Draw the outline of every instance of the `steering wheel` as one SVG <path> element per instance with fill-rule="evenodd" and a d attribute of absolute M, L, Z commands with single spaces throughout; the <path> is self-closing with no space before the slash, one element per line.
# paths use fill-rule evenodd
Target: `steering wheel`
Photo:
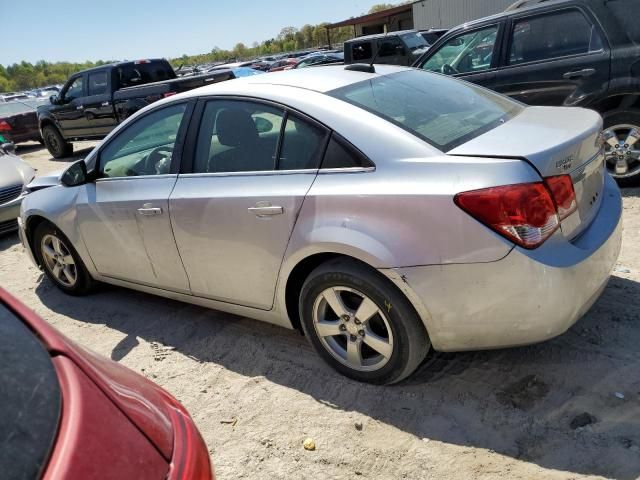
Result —
<path fill-rule="evenodd" d="M 443 64 L 441 68 L 441 73 L 445 74 L 446 75 L 452 75 L 460 73 L 459 71 L 452 66 L 448 64 Z"/>
<path fill-rule="evenodd" d="M 164 174 L 168 174 L 169 172 L 173 148 L 168 146 L 160 146 L 151 151 L 144 160 L 144 171 L 146 175 Z"/>

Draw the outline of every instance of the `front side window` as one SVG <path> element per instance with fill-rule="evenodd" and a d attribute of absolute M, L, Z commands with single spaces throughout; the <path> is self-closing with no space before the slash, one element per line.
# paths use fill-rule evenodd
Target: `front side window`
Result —
<path fill-rule="evenodd" d="M 162 108 L 140 118 L 116 135 L 99 154 L 101 176 L 108 178 L 166 174 L 170 173 L 171 160 L 181 124 L 186 108 L 186 104 L 178 104 Z"/>
<path fill-rule="evenodd" d="M 509 64 L 512 65 L 582 54 L 598 51 L 603 48 L 603 42 L 595 26 L 590 24 L 582 13 L 576 9 L 515 21 L 511 37 L 509 56 Z"/>
<path fill-rule="evenodd" d="M 430 74 L 419 70 L 412 70 L 374 78 L 370 80 L 359 82 L 327 93 L 372 113 L 406 130 L 441 150 L 446 152 L 502 124 L 521 112 L 523 108 L 519 103 L 472 84 L 460 82 L 443 76 Z"/>
<path fill-rule="evenodd" d="M 89 96 L 98 95 L 103 95 L 107 93 L 107 72 L 98 72 L 96 73 L 89 74 L 88 80 L 89 84 Z"/>
<path fill-rule="evenodd" d="M 83 96 L 83 85 L 84 85 L 82 75 L 73 81 L 67 90 L 64 95 L 64 101 L 69 102 L 75 99 Z"/>
<path fill-rule="evenodd" d="M 449 74 L 473 73 L 487 70 L 491 67 L 498 30 L 498 25 L 467 33 L 451 38 L 446 42 L 422 65 L 422 69 Z"/>

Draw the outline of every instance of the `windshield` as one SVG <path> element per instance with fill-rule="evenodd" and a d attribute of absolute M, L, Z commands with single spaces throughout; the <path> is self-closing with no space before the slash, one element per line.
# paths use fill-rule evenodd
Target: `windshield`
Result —
<path fill-rule="evenodd" d="M 412 34 L 407 34 L 400 36 L 408 48 L 412 50 L 429 46 L 425 39 L 424 39 L 420 33 L 410 33 Z"/>
<path fill-rule="evenodd" d="M 406 130 L 439 149 L 446 152 L 496 127 L 512 118 L 522 111 L 523 107 L 517 102 L 474 85 L 438 75 L 418 70 L 409 70 L 385 76 L 381 76 L 332 91 L 327 94 L 368 111 Z"/>

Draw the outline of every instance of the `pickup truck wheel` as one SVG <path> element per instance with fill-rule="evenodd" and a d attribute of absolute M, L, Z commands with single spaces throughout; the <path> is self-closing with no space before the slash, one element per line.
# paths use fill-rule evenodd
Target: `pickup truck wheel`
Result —
<path fill-rule="evenodd" d="M 387 279 L 376 271 L 360 263 L 347 259 L 336 259 L 321 265 L 310 274 L 304 283 L 299 301 L 301 323 L 306 336 L 319 355 L 336 370 L 346 376 L 358 381 L 376 384 L 390 384 L 398 382 L 410 375 L 425 357 L 430 347 L 428 335 L 419 317 L 405 296 Z"/>
<path fill-rule="evenodd" d="M 603 114 L 604 127 L 606 166 L 609 172 L 621 187 L 628 187 L 640 185 L 640 111 L 628 111 L 614 111 Z"/>
<path fill-rule="evenodd" d="M 71 156 L 73 152 L 73 145 L 65 140 L 57 129 L 57 128 L 52 125 L 46 125 L 42 131 L 44 143 L 47 149 L 54 158 L 59 159 Z"/>

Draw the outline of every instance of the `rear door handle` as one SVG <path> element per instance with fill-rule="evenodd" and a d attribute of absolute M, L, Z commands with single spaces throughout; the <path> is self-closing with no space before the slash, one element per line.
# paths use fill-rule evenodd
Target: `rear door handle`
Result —
<path fill-rule="evenodd" d="M 84 106 L 82 105 L 78 106 L 77 105 L 76 110 L 83 110 L 84 108 Z"/>
<path fill-rule="evenodd" d="M 258 202 L 255 207 L 249 207 L 248 210 L 249 213 L 254 214 L 258 217 L 266 217 L 283 214 L 285 210 L 280 206 L 273 206 L 268 202 Z"/>
<path fill-rule="evenodd" d="M 108 102 L 104 102 L 100 105 L 102 106 L 106 106 L 105 107 L 110 105 L 110 103 Z"/>
<path fill-rule="evenodd" d="M 147 216 L 154 216 L 161 215 L 162 213 L 162 209 L 158 207 L 153 207 L 152 204 L 144 204 L 142 207 L 137 210 L 140 215 Z"/>
<path fill-rule="evenodd" d="M 584 77 L 587 77 L 592 75 L 596 73 L 596 70 L 592 68 L 588 68 L 576 71 L 568 72 L 563 75 L 563 78 L 568 79 Z"/>

